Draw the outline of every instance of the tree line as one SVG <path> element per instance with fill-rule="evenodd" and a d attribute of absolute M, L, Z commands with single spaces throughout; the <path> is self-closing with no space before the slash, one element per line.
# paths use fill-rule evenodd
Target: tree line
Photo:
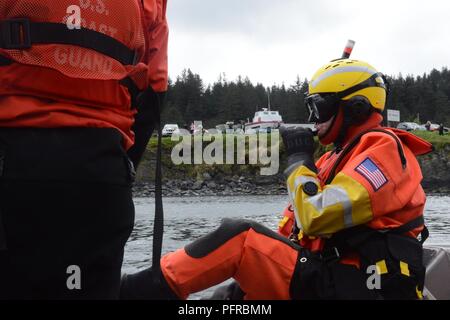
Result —
<path fill-rule="evenodd" d="M 287 87 L 283 84 L 267 88 L 259 83 L 255 85 L 247 78 L 239 77 L 233 81 L 228 81 L 223 74 L 214 84 L 206 85 L 200 76 L 187 69 L 174 81 L 170 79 L 165 108 L 162 117 L 163 123 L 176 123 L 181 126 L 189 126 L 193 121 L 202 120 L 205 128 L 212 128 L 217 125 L 232 121 L 236 122 L 252 120 L 255 111 L 267 106 L 269 91 L 272 109 L 280 112 L 285 123 L 307 123 L 307 115 L 304 103 L 304 96 L 308 89 L 308 81 L 298 77 L 295 83 Z M 405 77 L 401 74 L 394 77 L 388 77 L 391 89 L 386 108 L 401 110 L 401 121 L 413 121 L 421 123 L 428 122 L 450 124 L 450 70 L 446 67 L 440 71 L 435 69 L 428 73 L 418 76 L 409 75 Z"/>

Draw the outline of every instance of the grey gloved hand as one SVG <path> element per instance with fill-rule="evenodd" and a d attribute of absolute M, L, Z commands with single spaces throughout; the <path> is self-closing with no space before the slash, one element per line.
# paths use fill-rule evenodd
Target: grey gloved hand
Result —
<path fill-rule="evenodd" d="M 222 286 L 215 290 L 212 296 L 207 299 L 208 300 L 243 300 L 245 294 L 240 287 L 238 283 L 234 281 L 230 285 L 226 285 Z"/>
<path fill-rule="evenodd" d="M 301 128 L 288 128 L 282 127 L 280 131 L 286 151 L 288 158 L 288 166 L 284 174 L 288 177 L 295 169 L 302 165 L 307 166 L 311 171 L 317 172 L 317 169 L 314 163 L 313 155 L 314 153 L 314 134 L 311 129 Z"/>
<path fill-rule="evenodd" d="M 158 270 L 158 281 L 155 282 L 153 275 L 152 267 L 134 274 L 128 275 L 126 274 L 121 277 L 120 300 L 179 300 L 179 299 L 169 286 L 162 273 Z"/>

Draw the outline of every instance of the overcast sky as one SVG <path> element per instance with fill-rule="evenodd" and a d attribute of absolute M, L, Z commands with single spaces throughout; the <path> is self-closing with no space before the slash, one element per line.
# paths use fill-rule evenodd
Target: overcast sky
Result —
<path fill-rule="evenodd" d="M 348 38 L 357 41 L 352 58 L 367 61 L 380 71 L 390 75 L 420 74 L 450 65 L 450 1 L 440 0 L 334 0 L 175 0 L 168 0 L 168 18 L 171 31 L 169 50 L 170 75 L 173 80 L 186 67 L 201 75 L 206 84 L 217 80 L 220 73 L 225 72 L 228 80 L 235 80 L 238 75 L 248 76 L 253 83 L 260 82 L 267 86 L 284 83 L 288 85 L 294 83 L 297 76 L 309 79 L 318 68 L 330 60 L 340 57 Z"/>

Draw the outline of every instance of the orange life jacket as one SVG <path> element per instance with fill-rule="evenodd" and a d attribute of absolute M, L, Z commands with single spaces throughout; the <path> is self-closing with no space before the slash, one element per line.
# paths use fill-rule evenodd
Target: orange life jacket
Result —
<path fill-rule="evenodd" d="M 145 16 L 141 0 L 123 1 L 88 0 L 73 1 L 34 0 L 2 0 L 0 5 L 0 55 L 13 63 L 0 65 L 0 126 L 5 127 L 112 127 L 117 129 L 124 135 L 124 146 L 128 149 L 133 143 L 133 134 L 131 130 L 135 112 L 132 105 L 132 97 L 129 86 L 124 85 L 123 80 L 128 78 L 134 89 L 144 90 L 149 86 L 148 65 L 149 55 L 145 37 L 151 38 L 145 18 L 155 18 Z M 81 29 L 69 30 L 69 25 L 75 26 L 78 8 L 81 19 Z M 162 2 L 155 0 L 146 2 L 151 3 Z"/>

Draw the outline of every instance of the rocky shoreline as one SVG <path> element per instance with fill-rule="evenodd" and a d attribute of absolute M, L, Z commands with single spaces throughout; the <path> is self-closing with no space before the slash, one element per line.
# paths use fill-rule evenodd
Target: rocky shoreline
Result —
<path fill-rule="evenodd" d="M 225 185 L 220 185 L 213 183 L 208 184 L 208 183 L 202 185 L 201 188 L 191 189 L 188 187 L 197 184 L 191 181 L 185 182 L 173 181 L 163 185 L 163 197 L 199 197 L 218 196 L 222 197 L 239 196 L 265 196 L 288 195 L 285 185 L 265 186 L 256 186 L 246 183 L 241 187 L 235 187 L 235 188 Z M 146 183 L 133 186 L 133 194 L 137 197 L 147 197 L 154 198 L 154 184 Z M 425 191 L 428 196 L 433 195 L 446 196 L 450 195 L 450 190 L 449 188 L 435 190 L 431 189 Z"/>
<path fill-rule="evenodd" d="M 237 177 L 234 181 L 217 182 L 212 179 L 203 181 L 198 181 L 191 179 L 185 181 L 175 180 L 167 181 L 163 183 L 163 197 L 192 197 L 215 196 L 232 196 L 259 195 L 264 196 L 287 195 L 288 193 L 284 181 L 269 184 L 265 183 L 256 183 L 244 177 Z M 138 197 L 154 197 L 155 186 L 151 183 L 139 183 L 134 185 L 133 190 L 134 195 Z M 422 183 L 427 195 L 450 195 L 450 188 L 445 186 L 434 188 L 427 187 L 427 183 Z"/>
<path fill-rule="evenodd" d="M 424 178 L 422 184 L 424 188 L 427 193 L 450 194 L 450 145 L 446 145 L 445 147 L 428 155 L 419 157 L 419 161 L 422 171 Z"/>
<path fill-rule="evenodd" d="M 212 196 L 269 195 L 287 195 L 287 191 L 284 178 L 282 173 L 272 176 L 261 176 L 258 169 L 250 166 L 199 166 L 179 167 L 173 166 L 167 158 L 163 166 L 163 195 L 167 197 L 189 197 Z M 450 144 L 443 148 L 428 155 L 419 157 L 419 161 L 424 178 L 422 184 L 427 194 L 439 194 L 450 195 Z M 154 197 L 154 160 L 153 155 L 149 155 L 143 162 L 139 170 L 134 188 L 135 196 Z M 281 173 L 283 168 L 279 168 Z"/>
<path fill-rule="evenodd" d="M 167 197 L 187 197 L 210 196 L 230 196 L 253 195 L 287 195 L 287 189 L 284 181 L 277 181 L 268 183 L 264 181 L 256 183 L 250 179 L 243 176 L 240 177 L 236 176 L 222 181 L 216 181 L 208 174 L 204 174 L 205 180 L 200 180 L 188 179 L 183 181 L 177 180 L 171 180 L 163 182 L 163 195 Z M 135 195 L 141 197 L 153 197 L 155 188 L 153 183 L 137 183 L 133 189 Z"/>

